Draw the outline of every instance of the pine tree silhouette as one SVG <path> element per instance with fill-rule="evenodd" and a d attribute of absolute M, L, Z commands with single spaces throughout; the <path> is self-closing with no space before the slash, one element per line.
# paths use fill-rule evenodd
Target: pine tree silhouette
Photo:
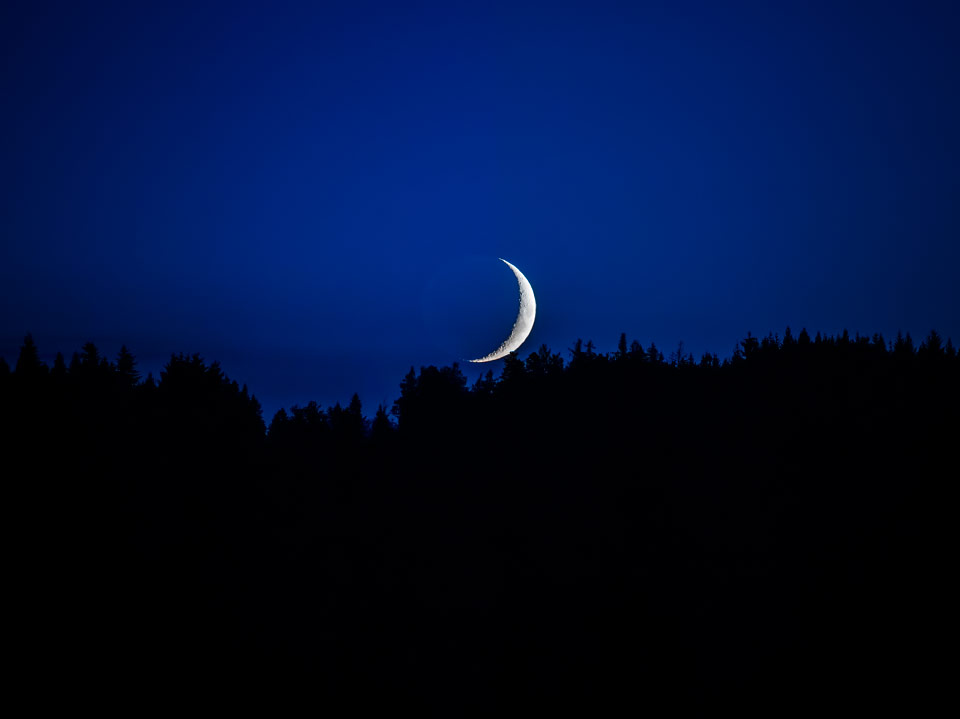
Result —
<path fill-rule="evenodd" d="M 545 344 L 540 347 L 538 351 L 530 354 L 527 359 L 525 365 L 525 370 L 527 374 L 536 377 L 543 377 L 558 376 L 563 370 L 563 360 L 560 355 L 551 353 L 548 347 Z"/>
<path fill-rule="evenodd" d="M 81 367 L 90 372 L 92 372 L 99 368 L 100 364 L 100 359 L 99 350 L 93 342 L 87 342 L 82 346 L 80 358 L 81 362 Z"/>
<path fill-rule="evenodd" d="M 524 362 L 519 359 L 517 352 L 514 351 L 504 358 L 503 370 L 501 375 L 500 386 L 512 389 L 523 385 L 526 375 L 526 366 Z"/>
<path fill-rule="evenodd" d="M 413 366 L 411 366 L 409 371 L 405 376 L 400 385 L 401 394 L 395 401 L 392 408 L 392 413 L 399 418 L 403 418 L 405 414 L 409 415 L 410 408 L 415 404 L 418 387 L 418 382 L 417 375 Z"/>
<path fill-rule="evenodd" d="M 128 349 L 126 345 L 122 345 L 117 356 L 116 365 L 116 370 L 122 386 L 131 387 L 139 382 L 140 374 L 136 368 L 136 360 L 134 356 Z"/>
<path fill-rule="evenodd" d="M 922 341 L 917 354 L 928 360 L 938 360 L 944 356 L 944 352 L 943 341 L 940 335 L 935 330 L 931 330 L 925 341 Z"/>
<path fill-rule="evenodd" d="M 664 359 L 662 353 L 657 348 L 654 342 L 651 343 L 647 350 L 647 354 L 648 362 L 654 365 L 660 365 L 664 364 Z"/>
<path fill-rule="evenodd" d="M 626 359 L 628 352 L 627 338 L 626 333 L 621 333 L 620 339 L 618 345 L 616 356 L 616 360 L 622 360 Z"/>
<path fill-rule="evenodd" d="M 760 347 L 759 342 L 756 337 L 753 337 L 749 331 L 747 337 L 740 342 L 741 349 L 743 358 L 748 361 L 755 356 Z"/>
<path fill-rule="evenodd" d="M 31 381 L 35 380 L 46 374 L 47 370 L 47 366 L 40 361 L 38 351 L 31 334 L 28 333 L 24 338 L 15 367 L 15 373 L 20 380 Z"/>
<path fill-rule="evenodd" d="M 492 370 L 488 370 L 485 374 L 481 374 L 477 379 L 471 389 L 472 393 L 477 396 L 483 396 L 488 397 L 492 395 L 496 386 L 496 382 Z"/>

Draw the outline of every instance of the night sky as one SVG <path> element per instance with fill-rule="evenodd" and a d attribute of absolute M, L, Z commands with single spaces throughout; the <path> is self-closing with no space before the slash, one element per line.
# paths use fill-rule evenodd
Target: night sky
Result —
<path fill-rule="evenodd" d="M 345 401 L 358 390 L 367 413 L 398 395 L 398 383 L 411 365 L 442 364 L 491 351 L 508 335 L 516 309 L 516 282 L 498 256 L 517 264 L 536 289 L 539 318 L 521 356 L 543 343 L 564 354 L 578 336 L 611 351 L 621 332 L 669 352 L 683 339 L 687 351 L 730 355 L 736 339 L 785 329 L 926 335 L 932 328 L 960 340 L 960 4 L 912 2 L 424 3 L 52 3 L 30 0 L 0 6 L 0 354 L 12 363 L 24 333 L 32 332 L 46 360 L 92 340 L 112 357 L 124 342 L 155 375 L 171 351 L 198 352 L 257 393 L 268 417 L 282 404 Z"/>

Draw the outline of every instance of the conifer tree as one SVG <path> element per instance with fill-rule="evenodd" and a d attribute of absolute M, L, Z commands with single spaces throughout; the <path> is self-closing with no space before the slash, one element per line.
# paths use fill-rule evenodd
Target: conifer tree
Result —
<path fill-rule="evenodd" d="M 30 332 L 24 338 L 16 364 L 15 371 L 16 375 L 21 378 L 32 379 L 46 373 L 47 367 L 39 360 L 38 350 Z"/>
<path fill-rule="evenodd" d="M 682 340 L 679 340 L 677 349 L 670 354 L 670 364 L 675 367 L 684 365 L 685 359 L 684 348 L 684 344 Z"/>
<path fill-rule="evenodd" d="M 80 362 L 83 369 L 91 371 L 99 367 L 100 363 L 100 357 L 98 349 L 93 342 L 86 342 L 81 349 Z"/>
<path fill-rule="evenodd" d="M 796 345 L 796 341 L 792 334 L 791 329 L 788 325 L 785 329 L 784 336 L 781 345 L 782 348 L 787 349 L 792 349 Z"/>
<path fill-rule="evenodd" d="M 583 357 L 583 341 L 579 337 L 575 342 L 573 347 L 567 350 L 571 353 L 571 365 L 576 365 Z"/>
<path fill-rule="evenodd" d="M 358 417 L 362 417 L 362 404 L 358 394 L 354 393 L 348 405 L 347 411 L 351 414 Z"/>
<path fill-rule="evenodd" d="M 362 404 L 358 394 L 354 393 L 348 405 L 343 414 L 344 428 L 349 438 L 354 441 L 359 441 L 363 436 L 365 432 L 367 423 L 362 413 Z"/>
<path fill-rule="evenodd" d="M 516 351 L 509 353 L 505 359 L 501 376 L 501 385 L 513 387 L 524 380 L 526 373 L 525 363 L 519 359 Z"/>
<path fill-rule="evenodd" d="M 741 344 L 744 359 L 749 360 L 756 352 L 759 348 L 759 343 L 756 337 L 751 336 L 753 335 L 748 330 L 747 337 L 739 343 Z"/>
<path fill-rule="evenodd" d="M 280 408 L 275 414 L 272 419 L 268 429 L 268 433 L 272 438 L 284 430 L 285 426 L 289 421 L 289 418 L 284 408 Z"/>
<path fill-rule="evenodd" d="M 563 369 L 563 358 L 558 354 L 552 354 L 547 346 L 543 343 L 538 351 L 528 356 L 526 363 L 526 369 L 529 374 L 536 376 L 554 376 L 560 374 Z"/>
<path fill-rule="evenodd" d="M 409 371 L 401 382 L 400 387 L 401 392 L 400 397 L 396 399 L 391 410 L 393 414 L 402 421 L 404 415 L 414 403 L 418 388 L 418 382 L 417 375 L 413 366 L 411 366 Z"/>
<path fill-rule="evenodd" d="M 476 395 L 481 396 L 490 396 L 494 391 L 496 384 L 492 370 L 488 370 L 485 374 L 481 374 L 477 379 L 472 387 L 471 392 Z"/>
<path fill-rule="evenodd" d="M 626 333 L 621 333 L 620 339 L 618 343 L 618 347 L 616 357 L 617 360 L 623 360 L 627 357 L 628 349 L 627 338 Z"/>
<path fill-rule="evenodd" d="M 126 345 L 122 345 L 117 356 L 116 365 L 116 369 L 122 385 L 125 386 L 134 386 L 139 380 L 140 374 L 136 368 L 136 360 L 134 356 L 128 349 Z"/>
<path fill-rule="evenodd" d="M 883 355 L 887 353 L 886 343 L 881 333 L 875 333 L 872 338 L 872 348 L 874 352 Z"/>
<path fill-rule="evenodd" d="M 252 394 L 248 401 L 249 408 L 256 417 L 261 430 L 261 432 L 264 428 L 262 416 L 263 416 L 262 406 L 255 394 Z"/>
<path fill-rule="evenodd" d="M 942 356 L 944 351 L 942 338 L 935 330 L 931 330 L 927 338 L 921 343 L 918 353 L 928 359 L 938 358 Z"/>
<path fill-rule="evenodd" d="M 652 364 L 663 364 L 663 358 L 662 353 L 659 352 L 654 342 L 652 340 L 651 343 L 647 350 L 647 355 L 648 361 Z"/>

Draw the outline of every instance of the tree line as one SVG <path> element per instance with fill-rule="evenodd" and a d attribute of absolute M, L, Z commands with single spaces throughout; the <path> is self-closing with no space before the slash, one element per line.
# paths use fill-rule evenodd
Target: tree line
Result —
<path fill-rule="evenodd" d="M 36 616 L 37 633 L 24 651 L 24 665 L 58 667 L 57 681 L 87 686 L 94 675 L 155 689 L 174 677 L 293 678 L 311 684 L 321 704 L 373 704 L 460 713 L 462 706 L 599 711 L 666 706 L 698 712 L 734 701 L 739 709 L 779 714 L 824 702 L 834 693 L 861 700 L 879 687 L 913 701 L 938 667 L 929 638 L 939 636 L 951 613 L 943 591 L 960 430 L 960 360 L 952 343 L 933 331 L 923 339 L 787 331 L 739 340 L 731 357 L 662 350 L 622 336 L 613 352 L 578 339 L 563 355 L 543 346 L 523 359 L 515 353 L 470 384 L 459 366 L 412 368 L 399 382 L 397 401 L 367 417 L 358 396 L 327 408 L 312 402 L 280 410 L 265 424 L 257 397 L 198 355 L 173 354 L 157 377 L 142 376 L 128 348 L 108 359 L 91 343 L 48 367 L 28 334 L 12 367 L 0 359 L 0 433 L 17 547 L 25 616 Z"/>
<path fill-rule="evenodd" d="M 313 401 L 277 411 L 267 428 L 256 396 L 226 376 L 216 360 L 208 365 L 199 355 L 172 354 L 156 381 L 152 374 L 141 377 L 135 357 L 124 344 L 113 361 L 100 353 L 94 342 L 88 342 L 67 361 L 58 351 L 51 367 L 42 361 L 31 334 L 25 337 L 13 368 L 0 356 L 0 394 L 7 406 L 52 403 L 59 409 L 80 401 L 85 413 L 115 403 L 111 411 L 138 409 L 177 398 L 195 403 L 192 412 L 195 416 L 204 408 L 212 413 L 209 425 L 228 427 L 241 418 L 251 436 L 259 426 L 278 447 L 316 441 L 353 443 L 372 438 L 377 441 L 396 428 L 391 415 L 406 429 L 414 427 L 426 416 L 439 419 L 459 401 L 480 409 L 494 397 L 506 397 L 546 381 L 563 381 L 574 387 L 586 372 L 591 382 L 623 381 L 630 373 L 701 370 L 735 373 L 749 366 L 749 371 L 768 372 L 773 369 L 820 368 L 855 364 L 860 370 L 915 366 L 915 372 L 955 366 L 959 358 L 950 338 L 945 341 L 934 329 L 917 347 L 908 333 L 888 342 L 879 334 L 851 337 L 846 330 L 834 337 L 817 332 L 813 339 L 805 328 L 795 337 L 788 326 L 782 337 L 772 333 L 760 339 L 749 334 L 737 343 L 731 357 L 721 360 L 716 353 L 704 353 L 698 360 L 680 344 L 666 359 L 653 341 L 645 350 L 639 341 L 621 335 L 615 352 L 599 353 L 592 341 L 575 340 L 567 359 L 543 345 L 523 361 L 515 351 L 505 358 L 499 377 L 490 370 L 468 387 L 460 366 L 411 368 L 400 384 L 400 395 L 389 410 L 381 404 L 371 419 L 364 416 L 359 396 L 354 394 L 345 408 L 338 403 L 325 409 Z"/>

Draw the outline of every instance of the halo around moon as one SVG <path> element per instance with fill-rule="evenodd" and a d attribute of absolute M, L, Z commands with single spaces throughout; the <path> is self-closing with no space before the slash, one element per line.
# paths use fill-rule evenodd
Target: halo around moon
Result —
<path fill-rule="evenodd" d="M 536 302 L 532 287 L 529 282 L 519 269 L 509 262 L 500 258 L 513 272 L 518 282 L 519 290 L 519 311 L 510 334 L 496 350 L 478 359 L 469 360 L 469 362 L 476 363 L 489 362 L 503 358 L 520 347 L 530 334 L 535 320 L 536 310 Z"/>

